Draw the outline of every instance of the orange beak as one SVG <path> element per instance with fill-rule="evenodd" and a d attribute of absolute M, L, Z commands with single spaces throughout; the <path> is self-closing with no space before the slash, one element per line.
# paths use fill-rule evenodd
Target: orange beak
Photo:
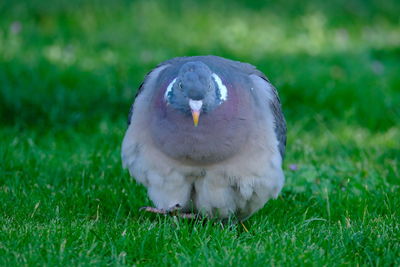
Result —
<path fill-rule="evenodd" d="M 199 119 L 200 113 L 200 111 L 196 111 L 192 110 L 192 115 L 195 128 L 196 127 L 197 127 Z"/>
<path fill-rule="evenodd" d="M 202 104 L 203 104 L 201 100 L 194 100 L 190 99 L 189 102 L 189 106 L 190 106 L 193 119 L 194 125 L 196 128 L 198 125 L 199 119 L 202 106 Z"/>

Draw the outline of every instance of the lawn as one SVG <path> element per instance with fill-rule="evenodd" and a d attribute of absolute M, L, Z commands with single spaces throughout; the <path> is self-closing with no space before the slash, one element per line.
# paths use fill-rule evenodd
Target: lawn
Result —
<path fill-rule="evenodd" d="M 400 3 L 396 0 L 279 1 L 261 3 L 254 1 L 107 1 L 21 1 L 3 0 L 0 6 L 0 266 L 121 266 L 125 265 L 242 266 L 292 266 L 296 265 L 317 266 L 400 266 Z M 279 90 L 288 126 L 288 146 L 284 164 L 286 184 L 279 198 L 270 202 L 246 222 L 247 232 L 239 225 L 204 220 L 192 221 L 143 213 L 139 211 L 140 206 L 150 205 L 145 188 L 137 184 L 121 166 L 120 145 L 127 126 L 127 115 L 137 89 L 145 74 L 160 62 L 173 56 L 212 54 L 252 63 L 265 73 Z"/>

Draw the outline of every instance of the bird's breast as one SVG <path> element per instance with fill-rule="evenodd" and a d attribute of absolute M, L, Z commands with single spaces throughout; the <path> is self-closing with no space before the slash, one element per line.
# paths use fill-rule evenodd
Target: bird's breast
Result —
<path fill-rule="evenodd" d="M 248 140 L 254 124 L 253 104 L 249 94 L 241 94 L 240 99 L 233 89 L 229 99 L 214 110 L 209 113 L 204 113 L 200 115 L 199 124 L 195 127 L 191 116 L 173 108 L 161 100 L 154 101 L 154 111 L 150 119 L 150 129 L 151 135 L 157 147 L 165 154 L 175 159 L 192 164 L 213 164 L 224 160 L 231 157 L 241 150 Z"/>

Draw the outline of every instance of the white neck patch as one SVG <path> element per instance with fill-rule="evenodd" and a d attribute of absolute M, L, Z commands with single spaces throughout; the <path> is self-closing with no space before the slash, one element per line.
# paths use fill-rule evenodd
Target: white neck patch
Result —
<path fill-rule="evenodd" d="M 177 78 L 173 79 L 171 83 L 168 86 L 165 92 L 164 97 L 165 101 L 168 102 L 169 95 L 172 93 L 172 89 L 174 84 L 175 84 Z"/>
<path fill-rule="evenodd" d="M 212 76 L 216 83 L 220 94 L 220 98 L 221 102 L 222 102 L 226 101 L 228 96 L 228 92 L 227 87 L 223 84 L 221 79 L 217 74 L 213 73 Z"/>

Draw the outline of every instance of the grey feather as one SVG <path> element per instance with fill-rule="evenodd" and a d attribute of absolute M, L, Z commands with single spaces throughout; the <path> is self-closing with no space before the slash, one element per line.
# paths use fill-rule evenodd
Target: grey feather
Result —
<path fill-rule="evenodd" d="M 286 124 L 286 122 L 281 109 L 281 105 L 279 97 L 275 88 L 273 86 L 273 92 L 275 97 L 273 101 L 270 104 L 271 109 L 273 113 L 275 121 L 275 127 L 274 129 L 278 139 L 279 143 L 279 149 L 282 159 L 284 159 L 286 144 L 287 139 L 286 134 L 287 129 Z"/>
<path fill-rule="evenodd" d="M 155 68 L 146 74 L 144 78 L 142 83 L 140 85 L 136 92 L 133 103 L 132 104 L 129 111 L 128 118 L 127 122 L 128 126 L 130 125 L 133 112 L 135 100 L 142 91 L 143 91 L 144 87 L 145 84 L 148 78 L 152 72 L 153 71 L 158 67 L 162 66 L 166 62 L 164 62 L 160 64 Z"/>
<path fill-rule="evenodd" d="M 231 67 L 236 70 L 245 73 L 249 75 L 254 74 L 260 77 L 270 84 L 271 86 L 274 98 L 272 102 L 269 103 L 274 117 L 275 122 L 274 129 L 276 135 L 279 142 L 279 149 L 282 159 L 284 158 L 287 138 L 286 135 L 287 128 L 286 127 L 286 122 L 282 112 L 280 99 L 279 98 L 278 93 L 275 87 L 273 87 L 269 80 L 264 73 L 260 71 L 254 66 L 250 64 L 231 60 L 215 56 L 209 55 L 211 56 L 205 56 L 195 57 L 203 60 L 207 63 L 212 65 L 215 64 L 224 64 Z M 181 65 L 193 59 L 193 57 L 178 57 L 163 62 L 157 65 L 155 69 L 164 65 L 175 65 L 177 70 Z M 142 92 L 147 79 L 152 71 L 149 71 L 144 78 L 144 80 L 139 87 L 135 96 L 135 98 Z M 130 123 L 133 111 L 133 103 L 129 110 L 128 121 L 128 126 Z"/>
<path fill-rule="evenodd" d="M 147 78 L 148 76 L 151 72 L 149 72 L 145 77 L 143 82 L 140 85 L 135 95 L 135 96 L 134 100 L 135 100 L 140 93 L 143 89 L 144 84 L 146 80 L 146 76 Z M 128 126 L 130 125 L 133 112 L 134 106 L 134 101 L 133 101 L 132 105 L 130 106 L 129 115 L 128 113 L 128 118 L 127 122 Z"/>

